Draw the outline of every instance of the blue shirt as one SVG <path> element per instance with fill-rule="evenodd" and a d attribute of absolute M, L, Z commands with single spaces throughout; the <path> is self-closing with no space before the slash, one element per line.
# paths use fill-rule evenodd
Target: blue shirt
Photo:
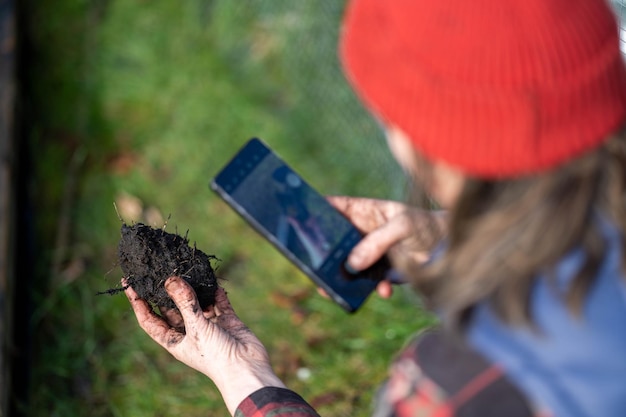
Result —
<path fill-rule="evenodd" d="M 562 296 L 585 259 L 583 250 L 574 250 L 561 260 L 556 269 L 556 284 L 541 276 L 532 291 L 530 301 L 531 313 L 537 329 L 507 326 L 496 317 L 490 307 L 484 304 L 479 306 L 468 329 L 468 339 L 470 344 L 485 356 L 503 367 L 511 379 L 528 397 L 540 411 L 545 411 L 551 415 L 562 417 L 626 417 L 626 288 L 621 267 L 621 237 L 617 231 L 601 223 L 601 229 L 607 243 L 604 259 L 595 281 L 585 301 L 583 311 L 578 317 L 569 311 Z"/>

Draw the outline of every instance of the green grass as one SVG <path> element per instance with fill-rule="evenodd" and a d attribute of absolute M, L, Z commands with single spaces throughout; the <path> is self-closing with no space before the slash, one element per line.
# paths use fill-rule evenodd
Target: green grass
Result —
<path fill-rule="evenodd" d="M 120 223 L 112 203 L 122 195 L 131 195 L 169 219 L 167 230 L 189 231 L 189 237 L 201 249 L 222 259 L 218 271 L 238 313 L 266 344 L 279 375 L 326 416 L 367 415 L 376 386 L 384 379 L 389 360 L 411 334 L 431 321 L 416 305 L 414 297 L 399 289 L 391 301 L 372 297 L 358 314 L 350 315 L 317 294 L 313 285 L 208 189 L 209 180 L 248 137 L 261 136 L 321 192 L 397 198 L 402 195 L 402 176 L 389 155 L 378 127 L 365 113 L 341 76 L 335 50 L 342 5 L 333 3 L 276 1 L 260 2 L 137 0 L 86 1 L 82 0 L 30 1 L 28 34 L 34 48 L 28 75 L 33 111 L 28 135 L 35 163 L 33 190 L 37 211 L 38 250 L 40 254 L 34 291 L 32 388 L 27 409 L 30 415 L 80 416 L 88 409 L 91 416 L 199 416 L 227 414 L 211 381 L 175 361 L 139 329 L 124 297 L 94 296 L 97 292 L 118 284 L 121 272 L 115 265 Z M 303 367 L 311 371 L 310 378 L 300 381 L 296 372 Z"/>

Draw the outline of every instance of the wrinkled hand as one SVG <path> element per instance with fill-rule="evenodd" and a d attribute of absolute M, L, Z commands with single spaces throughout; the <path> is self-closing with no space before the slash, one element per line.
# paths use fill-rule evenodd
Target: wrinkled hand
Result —
<path fill-rule="evenodd" d="M 236 315 L 222 287 L 217 289 L 215 305 L 202 311 L 195 292 L 183 278 L 171 277 L 165 282 L 165 287 L 178 309 L 161 310 L 162 316 L 157 315 L 145 300 L 139 298 L 130 285 L 125 291 L 141 328 L 156 342 L 172 354 L 175 358 L 211 378 L 222 394 L 231 415 L 243 399 L 253 392 L 265 386 L 285 387 L 283 383 L 272 371 L 266 349 L 259 340 Z"/>
<path fill-rule="evenodd" d="M 355 270 L 363 270 L 372 265 L 385 254 L 389 253 L 395 261 L 402 260 L 420 264 L 426 261 L 429 257 L 432 249 L 445 233 L 446 225 L 446 220 L 443 212 L 431 212 L 413 207 L 400 202 L 394 201 L 342 196 L 328 197 L 328 201 L 348 218 L 359 229 L 365 234 L 363 240 L 356 245 L 348 256 L 347 263 Z M 382 281 L 378 286 L 377 291 L 384 298 L 390 297 L 392 291 L 390 282 Z"/>

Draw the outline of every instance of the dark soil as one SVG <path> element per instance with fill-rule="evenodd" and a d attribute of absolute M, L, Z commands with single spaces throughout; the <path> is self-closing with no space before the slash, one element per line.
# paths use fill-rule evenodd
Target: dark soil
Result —
<path fill-rule="evenodd" d="M 174 303 L 165 291 L 164 283 L 170 276 L 180 276 L 190 283 L 197 295 L 202 309 L 214 304 L 218 283 L 211 262 L 218 259 L 214 256 L 206 254 L 194 247 L 190 247 L 188 239 L 177 234 L 168 233 L 161 229 L 156 229 L 140 223 L 129 226 L 124 224 L 121 229 L 121 238 L 118 250 L 119 261 L 121 268 L 128 283 L 137 293 L 143 299 L 158 307 L 175 308 Z"/>

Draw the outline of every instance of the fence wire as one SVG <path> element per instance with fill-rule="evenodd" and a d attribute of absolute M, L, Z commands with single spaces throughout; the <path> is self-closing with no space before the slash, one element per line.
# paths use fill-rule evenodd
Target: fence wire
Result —
<path fill-rule="evenodd" d="M 280 45 L 277 62 L 285 78 L 284 88 L 297 92 L 295 110 L 291 116 L 298 121 L 292 133 L 296 142 L 320 144 L 320 146 L 298 149 L 311 155 L 312 171 L 316 160 L 327 160 L 326 166 L 341 166 L 354 173 L 356 183 L 363 177 L 369 178 L 367 186 L 350 191 L 373 196 L 401 198 L 406 194 L 406 187 L 397 187 L 397 178 L 400 171 L 387 151 L 382 132 L 379 127 L 366 113 L 345 82 L 337 57 L 337 43 L 345 2 L 293 2 L 289 0 L 277 0 L 266 2 L 254 0 L 243 4 L 234 14 L 250 16 L 257 26 L 269 36 L 289 40 Z M 620 49 L 626 56 L 626 0 L 607 0 L 613 8 L 619 23 Z"/>

